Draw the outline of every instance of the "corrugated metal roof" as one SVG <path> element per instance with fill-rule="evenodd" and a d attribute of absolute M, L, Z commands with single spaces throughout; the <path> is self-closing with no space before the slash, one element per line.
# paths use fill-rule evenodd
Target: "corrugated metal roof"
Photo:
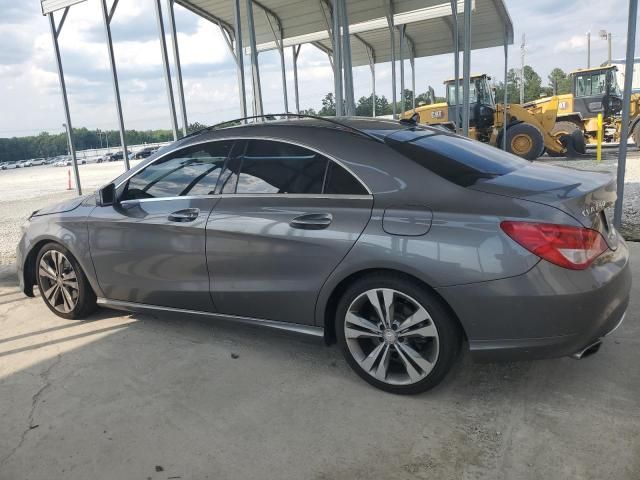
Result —
<path fill-rule="evenodd" d="M 275 48 L 274 37 L 265 11 L 270 11 L 281 22 L 285 44 L 302 42 L 295 38 L 302 36 L 322 44 L 327 49 L 331 50 L 331 43 L 328 37 L 326 20 L 321 0 L 254 0 L 254 19 L 258 51 Z M 407 35 L 413 43 L 416 58 L 452 52 L 453 46 L 451 27 L 450 2 L 446 0 L 394 0 L 394 17 L 397 23 L 405 23 Z M 351 33 L 358 29 L 358 24 L 373 21 L 375 28 L 358 32 L 356 36 L 352 35 L 352 60 L 354 66 L 369 64 L 367 52 L 360 39 L 370 45 L 374 50 L 377 63 L 390 61 L 389 30 L 375 21 L 386 18 L 385 3 L 379 0 L 347 0 L 347 6 Z M 503 45 L 505 28 L 509 43 L 513 43 L 513 26 L 503 0 L 474 0 L 474 8 L 472 16 L 472 50 Z M 218 21 L 229 29 L 233 31 L 233 2 L 229 0 L 175 0 L 181 5 L 214 21 Z M 411 14 L 431 9 L 426 16 L 437 15 L 437 18 L 415 21 L 420 15 Z M 242 5 L 242 25 L 246 25 L 245 1 Z M 248 44 L 246 26 L 243 30 L 243 41 Z M 463 11 L 463 0 L 459 1 L 459 12 Z"/>

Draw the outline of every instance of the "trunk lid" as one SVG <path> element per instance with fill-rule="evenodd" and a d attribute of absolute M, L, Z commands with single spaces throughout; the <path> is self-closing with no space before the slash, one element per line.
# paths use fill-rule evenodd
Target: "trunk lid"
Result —
<path fill-rule="evenodd" d="M 570 215 L 584 226 L 599 231 L 613 250 L 617 247 L 618 241 L 612 221 L 613 208 L 616 198 L 616 184 L 612 175 L 607 172 L 585 171 L 552 165 L 532 164 L 491 179 L 481 180 L 469 187 L 475 190 L 527 200 L 552 206 L 561 210 Z"/>

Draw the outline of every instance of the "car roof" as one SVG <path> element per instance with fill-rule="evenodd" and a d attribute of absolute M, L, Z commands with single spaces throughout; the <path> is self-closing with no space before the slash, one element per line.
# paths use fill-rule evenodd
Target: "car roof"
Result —
<path fill-rule="evenodd" d="M 244 124 L 231 124 L 226 126 L 210 127 L 194 133 L 178 141 L 180 143 L 188 138 L 195 139 L 216 132 L 223 136 L 231 132 L 242 132 L 244 137 L 250 131 L 255 130 L 256 132 L 264 128 L 277 128 L 287 129 L 291 127 L 302 127 L 326 129 L 359 135 L 381 142 L 388 136 L 396 132 L 410 128 L 432 131 L 434 133 L 447 133 L 443 130 L 415 123 L 410 120 L 394 120 L 382 118 L 349 116 L 335 117 L 296 117 L 280 119 L 268 119 L 275 116 L 266 116 L 266 121 L 254 121 Z"/>

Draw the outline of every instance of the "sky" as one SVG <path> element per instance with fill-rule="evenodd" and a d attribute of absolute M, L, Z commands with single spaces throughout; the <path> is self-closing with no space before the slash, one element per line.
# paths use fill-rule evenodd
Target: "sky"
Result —
<path fill-rule="evenodd" d="M 64 117 L 48 18 L 42 16 L 39 0 L 0 0 L 0 137 L 35 135 L 43 131 L 54 133 L 63 131 Z M 567 71 L 586 66 L 587 56 L 586 32 L 591 31 L 592 66 L 607 60 L 607 42 L 597 36 L 601 29 L 613 33 L 613 58 L 625 56 L 628 0 L 505 0 L 514 25 L 515 44 L 509 48 L 509 64 L 516 68 L 520 63 L 520 45 L 522 34 L 526 35 L 525 60 L 541 75 L 544 85 L 550 71 L 557 66 Z M 153 0 L 121 0 L 111 23 L 126 129 L 170 128 L 169 111 Z M 71 7 L 60 37 L 60 44 L 73 126 L 94 129 L 118 129 L 113 90 L 99 0 L 89 0 Z M 189 122 L 212 124 L 240 116 L 235 63 L 217 26 L 176 5 L 176 20 Z M 301 47 L 298 65 L 301 108 L 320 109 L 322 96 L 333 90 L 333 75 L 327 56 L 311 45 Z M 438 95 L 444 95 L 443 81 L 453 76 L 453 59 L 451 54 L 416 59 L 416 89 L 419 94 L 432 85 Z M 278 53 L 274 51 L 260 53 L 260 70 L 265 112 L 280 112 L 284 110 Z M 471 72 L 486 72 L 498 79 L 503 78 L 503 47 L 472 50 Z M 376 92 L 391 99 L 391 74 L 390 63 L 376 66 Z M 354 68 L 355 98 L 371 95 L 369 66 Z M 291 53 L 289 48 L 286 57 L 290 110 L 293 110 L 293 78 Z"/>

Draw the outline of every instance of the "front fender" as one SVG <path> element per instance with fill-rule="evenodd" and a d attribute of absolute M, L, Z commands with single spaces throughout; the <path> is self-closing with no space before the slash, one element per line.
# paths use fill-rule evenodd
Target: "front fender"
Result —
<path fill-rule="evenodd" d="M 17 249 L 17 259 L 16 266 L 21 290 L 28 296 L 33 296 L 33 287 L 36 283 L 35 270 L 35 261 L 39 251 L 46 243 L 53 242 L 60 244 L 70 252 L 78 262 L 94 291 L 98 296 L 102 295 L 96 276 L 90 253 L 87 220 L 88 215 L 94 207 L 90 206 L 81 206 L 72 211 L 56 214 L 33 217 L 23 228 L 23 234 Z"/>

